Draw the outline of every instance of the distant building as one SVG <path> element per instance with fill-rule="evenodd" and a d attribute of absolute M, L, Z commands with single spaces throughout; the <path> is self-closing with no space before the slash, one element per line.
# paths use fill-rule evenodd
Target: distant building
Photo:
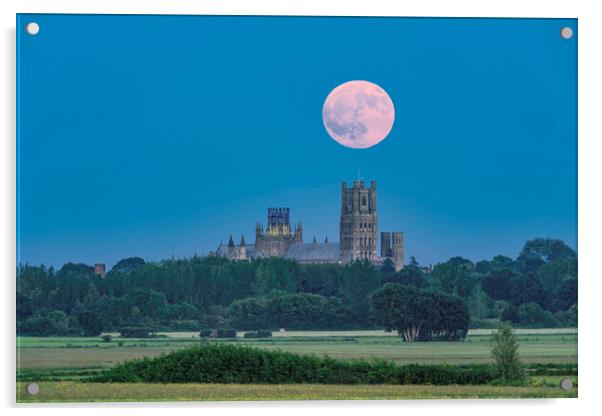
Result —
<path fill-rule="evenodd" d="M 249 260 L 254 258 L 279 257 L 295 260 L 301 263 L 331 263 L 346 264 L 356 260 L 367 260 L 379 266 L 387 258 L 394 262 L 396 272 L 403 268 L 404 254 L 404 236 L 402 232 L 381 232 L 381 244 L 380 257 L 378 253 L 378 221 L 376 201 L 376 182 L 372 181 L 369 188 L 365 188 L 363 180 L 357 180 L 348 188 L 346 182 L 342 183 L 340 222 L 340 243 L 329 243 L 327 236 L 322 244 L 315 241 L 315 236 L 312 243 L 303 243 L 303 230 L 301 222 L 297 222 L 293 231 L 290 227 L 290 208 L 268 208 L 268 220 L 266 229 L 258 222 L 256 228 L 255 245 L 246 245 L 243 235 L 239 245 L 235 245 L 231 235 L 228 244 L 220 244 L 214 254 L 234 260 Z"/>
<path fill-rule="evenodd" d="M 101 276 L 103 279 L 106 275 L 106 265 L 103 263 L 96 263 L 94 267 L 94 274 L 97 275 Z"/>
<path fill-rule="evenodd" d="M 429 274 L 427 273 L 431 273 L 433 269 L 432 270 L 432 265 L 428 265 L 430 266 L 423 266 L 419 268 L 423 271 L 423 272 Z"/>

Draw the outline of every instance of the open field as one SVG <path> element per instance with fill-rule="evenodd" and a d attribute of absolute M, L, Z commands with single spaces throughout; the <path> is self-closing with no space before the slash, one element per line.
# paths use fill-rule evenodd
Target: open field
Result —
<path fill-rule="evenodd" d="M 458 364 L 491 363 L 488 329 L 470 334 L 465 342 L 402 343 L 397 336 L 384 335 L 379 331 L 371 331 L 376 335 L 367 335 L 365 331 L 348 331 L 344 337 L 338 332 L 331 334 L 327 332 L 298 332 L 299 335 L 280 336 L 264 339 L 223 339 L 218 342 L 234 343 L 268 349 L 277 349 L 302 354 L 325 354 L 339 359 L 376 358 L 391 360 L 399 364 L 418 363 L 439 363 Z M 98 338 L 38 337 L 20 337 L 17 356 L 18 368 L 31 369 L 103 368 L 128 359 L 153 356 L 200 343 L 197 333 L 178 333 L 174 336 L 145 339 L 115 339 L 107 344 Z M 519 352 L 524 363 L 577 363 L 577 334 L 570 329 L 552 330 L 517 330 L 520 346 Z"/>
<path fill-rule="evenodd" d="M 479 398 L 577 397 L 577 376 L 569 376 L 576 387 L 570 392 L 564 392 L 558 386 L 563 376 L 530 376 L 527 387 L 472 386 L 316 385 L 272 385 L 130 384 L 102 384 L 80 383 L 78 381 L 122 361 L 146 356 L 151 357 L 204 342 L 234 343 L 272 350 L 277 349 L 302 354 L 326 354 L 334 358 L 347 359 L 379 359 L 392 360 L 399 364 L 417 363 L 424 364 L 446 363 L 459 364 L 492 363 L 489 343 L 491 330 L 472 330 L 465 342 L 402 343 L 398 337 L 380 331 L 276 332 L 273 338 L 259 339 L 246 339 L 242 338 L 201 341 L 196 333 L 170 333 L 158 338 L 140 339 L 123 339 L 116 337 L 110 342 L 103 342 L 100 338 L 52 337 L 20 337 L 18 341 L 17 360 L 18 402 L 43 401 L 164 401 L 187 400 L 228 400 L 377 399 Z M 577 337 L 576 328 L 517 330 L 522 361 L 527 364 L 540 363 L 577 364 Z M 40 394 L 36 396 L 24 394 L 26 383 L 36 380 L 40 385 Z"/>
<path fill-rule="evenodd" d="M 387 332 L 383 330 L 341 330 L 339 331 L 273 331 L 273 337 L 296 337 L 305 336 L 320 337 L 343 336 L 353 336 L 357 337 L 372 336 L 383 336 L 398 337 L 397 332 Z M 556 334 L 577 334 L 577 328 L 518 328 L 513 331 L 518 335 L 533 335 Z M 172 338 L 190 338 L 199 334 L 195 332 L 159 332 L 158 335 L 166 335 Z M 489 335 L 497 329 L 484 329 L 469 329 L 468 336 Z M 117 337 L 120 333 L 108 333 Z M 238 336 L 242 337 L 245 332 L 239 332 Z"/>
<path fill-rule="evenodd" d="M 39 395 L 31 396 L 26 393 L 26 383 L 20 382 L 17 387 L 19 402 L 85 402 L 108 401 L 229 401 L 270 400 L 333 400 L 400 399 L 517 398 L 544 398 L 577 397 L 577 388 L 566 393 L 557 387 L 509 387 L 487 386 L 430 386 L 418 385 L 414 386 L 372 385 L 322 385 L 300 384 L 285 385 L 229 384 L 90 384 L 71 382 L 41 382 Z"/>

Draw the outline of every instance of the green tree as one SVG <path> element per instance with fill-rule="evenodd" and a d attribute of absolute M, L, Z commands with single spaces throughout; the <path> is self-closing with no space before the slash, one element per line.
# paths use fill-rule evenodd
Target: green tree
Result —
<path fill-rule="evenodd" d="M 429 292 L 435 303 L 433 308 L 436 313 L 431 323 L 431 329 L 435 338 L 447 341 L 456 341 L 465 339 L 467 335 L 471 317 L 465 302 L 460 297 L 439 292 Z"/>
<path fill-rule="evenodd" d="M 514 321 L 522 325 L 539 326 L 576 323 L 577 297 L 577 255 L 570 247 L 558 240 L 537 239 L 527 242 L 517 261 L 501 255 L 474 265 L 467 259 L 456 257 L 436 266 L 433 272 L 425 274 L 414 259 L 399 273 L 391 272 L 387 265 L 384 272 L 366 261 L 357 261 L 350 265 L 330 264 L 303 264 L 280 258 L 261 259 L 250 261 L 233 261 L 217 256 L 193 257 L 186 259 L 171 259 L 146 264 L 142 258 L 132 257 L 119 261 L 104 279 L 94 275 L 92 267 L 84 264 L 67 263 L 56 274 L 53 268 L 20 264 L 17 268 L 17 316 L 19 328 L 36 326 L 43 333 L 81 333 L 78 314 L 84 311 L 93 312 L 101 316 L 107 329 L 118 329 L 123 326 L 183 325 L 182 321 L 197 321 L 206 326 L 227 325 L 227 307 L 234 302 L 251 297 L 276 298 L 272 294 L 279 293 L 277 304 L 283 307 L 280 322 L 291 322 L 292 317 L 318 317 L 304 320 L 302 325 L 334 328 L 335 324 L 328 324 L 313 313 L 331 303 L 326 310 L 343 311 L 344 318 L 322 313 L 339 327 L 369 328 L 375 324 L 369 318 L 370 296 L 384 284 L 393 283 L 424 289 L 429 288 L 461 297 L 475 318 L 481 319 L 490 314 L 498 317 L 509 302 L 517 306 Z M 440 336 L 432 321 L 429 326 L 423 325 L 419 339 Z M 325 299 L 282 298 L 282 294 L 310 293 L 321 296 Z M 57 310 L 65 317 L 49 317 Z"/>
<path fill-rule="evenodd" d="M 369 317 L 366 311 L 368 311 L 370 306 L 369 299 L 369 295 L 381 286 L 381 277 L 375 267 L 366 260 L 356 260 L 350 265 L 343 268 L 340 285 L 340 292 L 343 301 L 350 313 L 350 320 L 361 326 L 365 326 L 369 325 Z"/>
<path fill-rule="evenodd" d="M 30 298 L 20 292 L 17 292 L 16 303 L 16 312 L 17 320 L 21 320 L 25 319 L 33 314 L 33 310 Z"/>
<path fill-rule="evenodd" d="M 505 256 L 501 255 L 497 255 L 491 260 L 490 265 L 492 270 L 512 269 L 514 266 L 514 262 L 512 258 Z"/>
<path fill-rule="evenodd" d="M 480 260 L 482 261 L 478 261 L 475 265 L 475 268 L 476 272 L 482 275 L 484 275 L 488 273 L 492 270 L 492 267 L 490 262 L 486 260 Z"/>
<path fill-rule="evenodd" d="M 502 382 L 506 384 L 519 384 L 525 382 L 525 373 L 520 361 L 518 350 L 519 346 L 515 335 L 510 325 L 503 323 L 493 335 L 490 343 L 491 347 L 491 353 L 495 361 L 499 373 L 499 377 Z"/>
<path fill-rule="evenodd" d="M 544 264 L 561 260 L 567 261 L 578 258 L 576 252 L 561 240 L 546 238 L 536 238 L 526 242 L 517 260 L 518 265 L 522 272 L 527 273 L 536 273 L 539 268 Z"/>
<path fill-rule="evenodd" d="M 509 322 L 513 324 L 519 323 L 520 321 L 519 315 L 518 313 L 518 309 L 515 305 L 511 304 L 507 304 L 504 308 L 501 313 L 500 318 L 502 322 Z"/>
<path fill-rule="evenodd" d="M 375 320 L 384 326 L 387 332 L 394 330 L 407 342 L 413 342 L 419 337 L 421 328 L 426 324 L 432 323 L 437 313 L 436 306 L 434 300 L 431 296 L 426 296 L 423 291 L 413 286 L 403 286 L 396 284 L 386 284 L 372 296 L 372 309 Z"/>
<path fill-rule="evenodd" d="M 444 292 L 457 295 L 465 299 L 469 297 L 476 283 L 475 271 L 474 264 L 469 260 L 459 257 L 454 257 L 443 263 L 437 264 L 433 269 L 432 276 L 435 280 L 436 285 L 438 289 Z"/>
<path fill-rule="evenodd" d="M 306 264 L 301 267 L 300 274 L 300 278 L 297 285 L 297 291 L 302 292 L 318 294 L 327 297 L 340 296 L 339 289 L 343 271 L 343 267 L 337 264 Z"/>
<path fill-rule="evenodd" d="M 189 303 L 185 302 L 181 302 L 176 304 L 167 304 L 167 318 L 171 320 L 193 320 L 199 318 L 199 310 L 193 305 Z"/>
<path fill-rule="evenodd" d="M 390 258 L 386 258 L 383 262 L 382 266 L 381 267 L 381 272 L 384 273 L 391 273 L 395 272 L 395 267 L 394 263 Z"/>
<path fill-rule="evenodd" d="M 564 325 L 571 326 L 576 326 L 578 322 L 578 309 L 577 304 L 574 304 L 565 311 L 557 312 L 556 315 L 557 319 Z"/>
<path fill-rule="evenodd" d="M 546 297 L 540 281 L 533 275 L 516 274 L 510 281 L 510 302 L 516 305 L 521 305 L 519 304 L 534 302 L 540 305 L 544 305 Z"/>
<path fill-rule="evenodd" d="M 159 319 L 165 316 L 167 304 L 164 294 L 148 288 L 137 288 L 129 290 L 126 298 L 132 309 L 136 308 L 138 310 L 141 317 L 147 317 Z"/>
<path fill-rule="evenodd" d="M 83 311 L 78 314 L 78 321 L 81 328 L 84 336 L 90 337 L 100 335 L 103 329 L 103 323 L 101 317 L 97 314 L 93 312 L 89 311 Z"/>
<path fill-rule="evenodd" d="M 267 295 L 274 290 L 280 290 L 290 292 L 294 292 L 297 285 L 296 276 L 298 273 L 299 264 L 294 261 L 275 257 L 258 261 L 258 265 L 256 270 L 254 286 L 256 294 Z"/>
<path fill-rule="evenodd" d="M 488 318 L 491 314 L 491 309 L 493 302 L 491 298 L 486 294 L 480 285 L 476 285 L 471 296 L 469 300 L 469 307 L 471 315 L 476 319 L 481 320 Z"/>
<path fill-rule="evenodd" d="M 296 330 L 319 329 L 342 329 L 347 325 L 345 310 L 339 298 L 326 298 L 317 294 L 301 293 L 273 292 L 270 296 L 237 300 L 228 307 L 228 317 L 233 325 L 238 329 L 247 330 L 270 329 L 286 328 Z"/>
<path fill-rule="evenodd" d="M 409 265 L 405 267 L 398 272 L 383 278 L 383 283 L 396 283 L 402 285 L 409 285 L 414 286 L 420 288 L 427 288 L 429 284 L 424 275 L 424 272 L 418 267 Z"/>
<path fill-rule="evenodd" d="M 380 277 L 376 269 L 367 260 L 356 260 L 350 265 L 344 268 L 341 283 L 341 293 L 344 299 L 347 299 L 353 302 L 363 301 L 366 297 L 366 296 L 380 286 Z"/>
<path fill-rule="evenodd" d="M 96 311 L 100 297 L 99 293 L 94 283 L 90 281 L 88 290 L 86 295 L 84 298 L 83 306 L 85 310 L 92 311 Z"/>
<path fill-rule="evenodd" d="M 120 260 L 116 263 L 112 268 L 109 273 L 114 274 L 119 274 L 123 275 L 125 274 L 129 274 L 138 270 L 145 266 L 145 262 L 142 258 L 138 257 L 131 257 Z"/>
<path fill-rule="evenodd" d="M 57 311 L 39 310 L 35 315 L 20 323 L 17 328 L 20 334 L 43 336 L 56 336 L 67 335 L 68 328 L 66 315 L 61 311 Z"/>
<path fill-rule="evenodd" d="M 58 287 L 47 293 L 46 305 L 48 309 L 55 310 L 61 310 L 65 308 L 65 304 L 62 293 L 60 288 Z"/>
<path fill-rule="evenodd" d="M 60 269 L 57 275 L 62 278 L 66 278 L 79 275 L 86 276 L 92 276 L 94 273 L 94 267 L 81 263 L 76 264 L 72 263 L 67 263 Z"/>
<path fill-rule="evenodd" d="M 568 309 L 573 305 L 577 303 L 578 289 L 578 283 L 576 278 L 572 278 L 568 277 L 560 281 L 554 290 L 552 300 L 550 303 L 550 309 L 554 311 L 564 311 Z"/>
<path fill-rule="evenodd" d="M 539 281 L 542 291 L 540 304 L 546 309 L 553 311 L 566 310 L 573 303 L 577 301 L 576 293 L 577 285 L 577 259 L 564 257 L 551 261 L 540 266 L 532 276 Z"/>
<path fill-rule="evenodd" d="M 418 262 L 415 257 L 416 256 L 412 256 L 410 257 L 409 266 L 418 267 L 420 266 Z"/>
<path fill-rule="evenodd" d="M 301 293 L 292 294 L 286 293 L 281 293 L 270 296 L 267 300 L 266 311 L 271 318 L 272 316 L 277 328 L 282 328 L 302 330 L 315 329 L 340 329 L 345 326 L 345 321 L 346 315 L 340 299 L 334 298 L 326 298 L 322 296 L 313 294 Z"/>
<path fill-rule="evenodd" d="M 228 316 L 235 327 L 241 330 L 247 330 L 270 329 L 275 327 L 275 317 L 268 313 L 267 304 L 265 298 L 248 298 L 234 301 L 228 308 Z"/>
<path fill-rule="evenodd" d="M 485 293 L 494 300 L 508 300 L 512 297 L 511 290 L 511 280 L 520 275 L 509 268 L 494 269 L 486 275 L 482 280 L 481 286 Z"/>
<path fill-rule="evenodd" d="M 518 308 L 518 319 L 521 325 L 525 325 L 531 327 L 557 327 L 559 324 L 558 320 L 551 312 L 544 310 L 538 303 L 533 302 L 521 304 Z"/>

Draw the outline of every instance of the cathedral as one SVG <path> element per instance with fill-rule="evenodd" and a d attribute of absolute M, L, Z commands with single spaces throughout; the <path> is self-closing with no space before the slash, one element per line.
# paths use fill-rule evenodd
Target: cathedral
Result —
<path fill-rule="evenodd" d="M 295 260 L 301 263 L 328 263 L 345 264 L 358 260 L 367 260 L 379 267 L 387 258 L 392 261 L 397 272 L 403 268 L 404 254 L 404 237 L 402 232 L 380 232 L 380 257 L 378 253 L 378 226 L 376 188 L 376 182 L 372 181 L 366 188 L 363 180 L 355 180 L 350 188 L 346 182 L 342 182 L 339 242 L 329 242 L 327 238 L 322 242 L 304 243 L 302 223 L 297 221 L 293 229 L 290 223 L 290 208 L 268 208 L 268 220 L 265 228 L 257 222 L 255 237 L 255 244 L 247 244 L 243 235 L 239 244 L 235 244 L 231 235 L 228 244 L 220 244 L 215 254 L 234 260 L 246 260 L 265 257 L 280 257 Z"/>

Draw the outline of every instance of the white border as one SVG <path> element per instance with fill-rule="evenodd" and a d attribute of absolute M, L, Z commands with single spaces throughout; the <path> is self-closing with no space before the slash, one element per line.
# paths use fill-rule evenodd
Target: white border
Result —
<path fill-rule="evenodd" d="M 389 15 L 406 16 L 507 17 L 577 17 L 582 9 L 588 7 L 586 2 L 575 1 L 539 0 L 528 0 L 484 1 L 470 0 L 458 1 L 436 0 L 414 2 L 377 0 L 365 1 L 343 0 L 220 0 L 129 0 L 125 1 L 79 0 L 22 0 L 17 2 L 19 6 L 19 12 L 46 13 L 62 12 L 77 13 L 170 14 L 200 14 L 297 15 L 381 16 Z"/>
<path fill-rule="evenodd" d="M 0 102 L 0 128 L 3 134 L 0 169 L 3 201 L 0 205 L 3 236 L 0 248 L 3 288 L 2 350 L 3 354 L 2 401 L 13 412 L 56 414 L 80 414 L 81 410 L 69 405 L 15 409 L 14 364 L 15 350 L 14 320 L 15 220 L 15 72 L 14 66 L 15 42 L 15 13 L 104 13 L 127 14 L 205 14 L 390 16 L 511 17 L 579 17 L 579 244 L 580 270 L 579 307 L 580 311 L 579 374 L 579 400 L 416 401 L 384 402 L 293 402 L 147 404 L 143 412 L 150 415 L 163 414 L 168 406 L 176 406 L 179 412 L 194 414 L 201 412 L 224 413 L 244 412 L 255 415 L 288 413 L 292 415 L 309 413 L 326 414 L 339 411 L 361 416 L 373 409 L 382 414 L 415 413 L 435 413 L 449 415 L 487 414 L 492 416 L 525 411 L 557 415 L 598 413 L 602 372 L 599 358 L 602 341 L 599 320 L 602 315 L 598 299 L 602 293 L 602 276 L 597 255 L 600 247 L 597 236 L 601 234 L 602 199 L 600 195 L 602 173 L 601 152 L 602 92 L 600 78 L 602 74 L 602 18 L 596 1 L 576 0 L 508 0 L 504 1 L 448 0 L 415 1 L 353 0 L 93 0 L 1 0 L 3 35 L 0 66 L 3 96 Z M 97 414 L 127 409 L 133 414 L 138 404 L 86 405 L 86 413 Z"/>

